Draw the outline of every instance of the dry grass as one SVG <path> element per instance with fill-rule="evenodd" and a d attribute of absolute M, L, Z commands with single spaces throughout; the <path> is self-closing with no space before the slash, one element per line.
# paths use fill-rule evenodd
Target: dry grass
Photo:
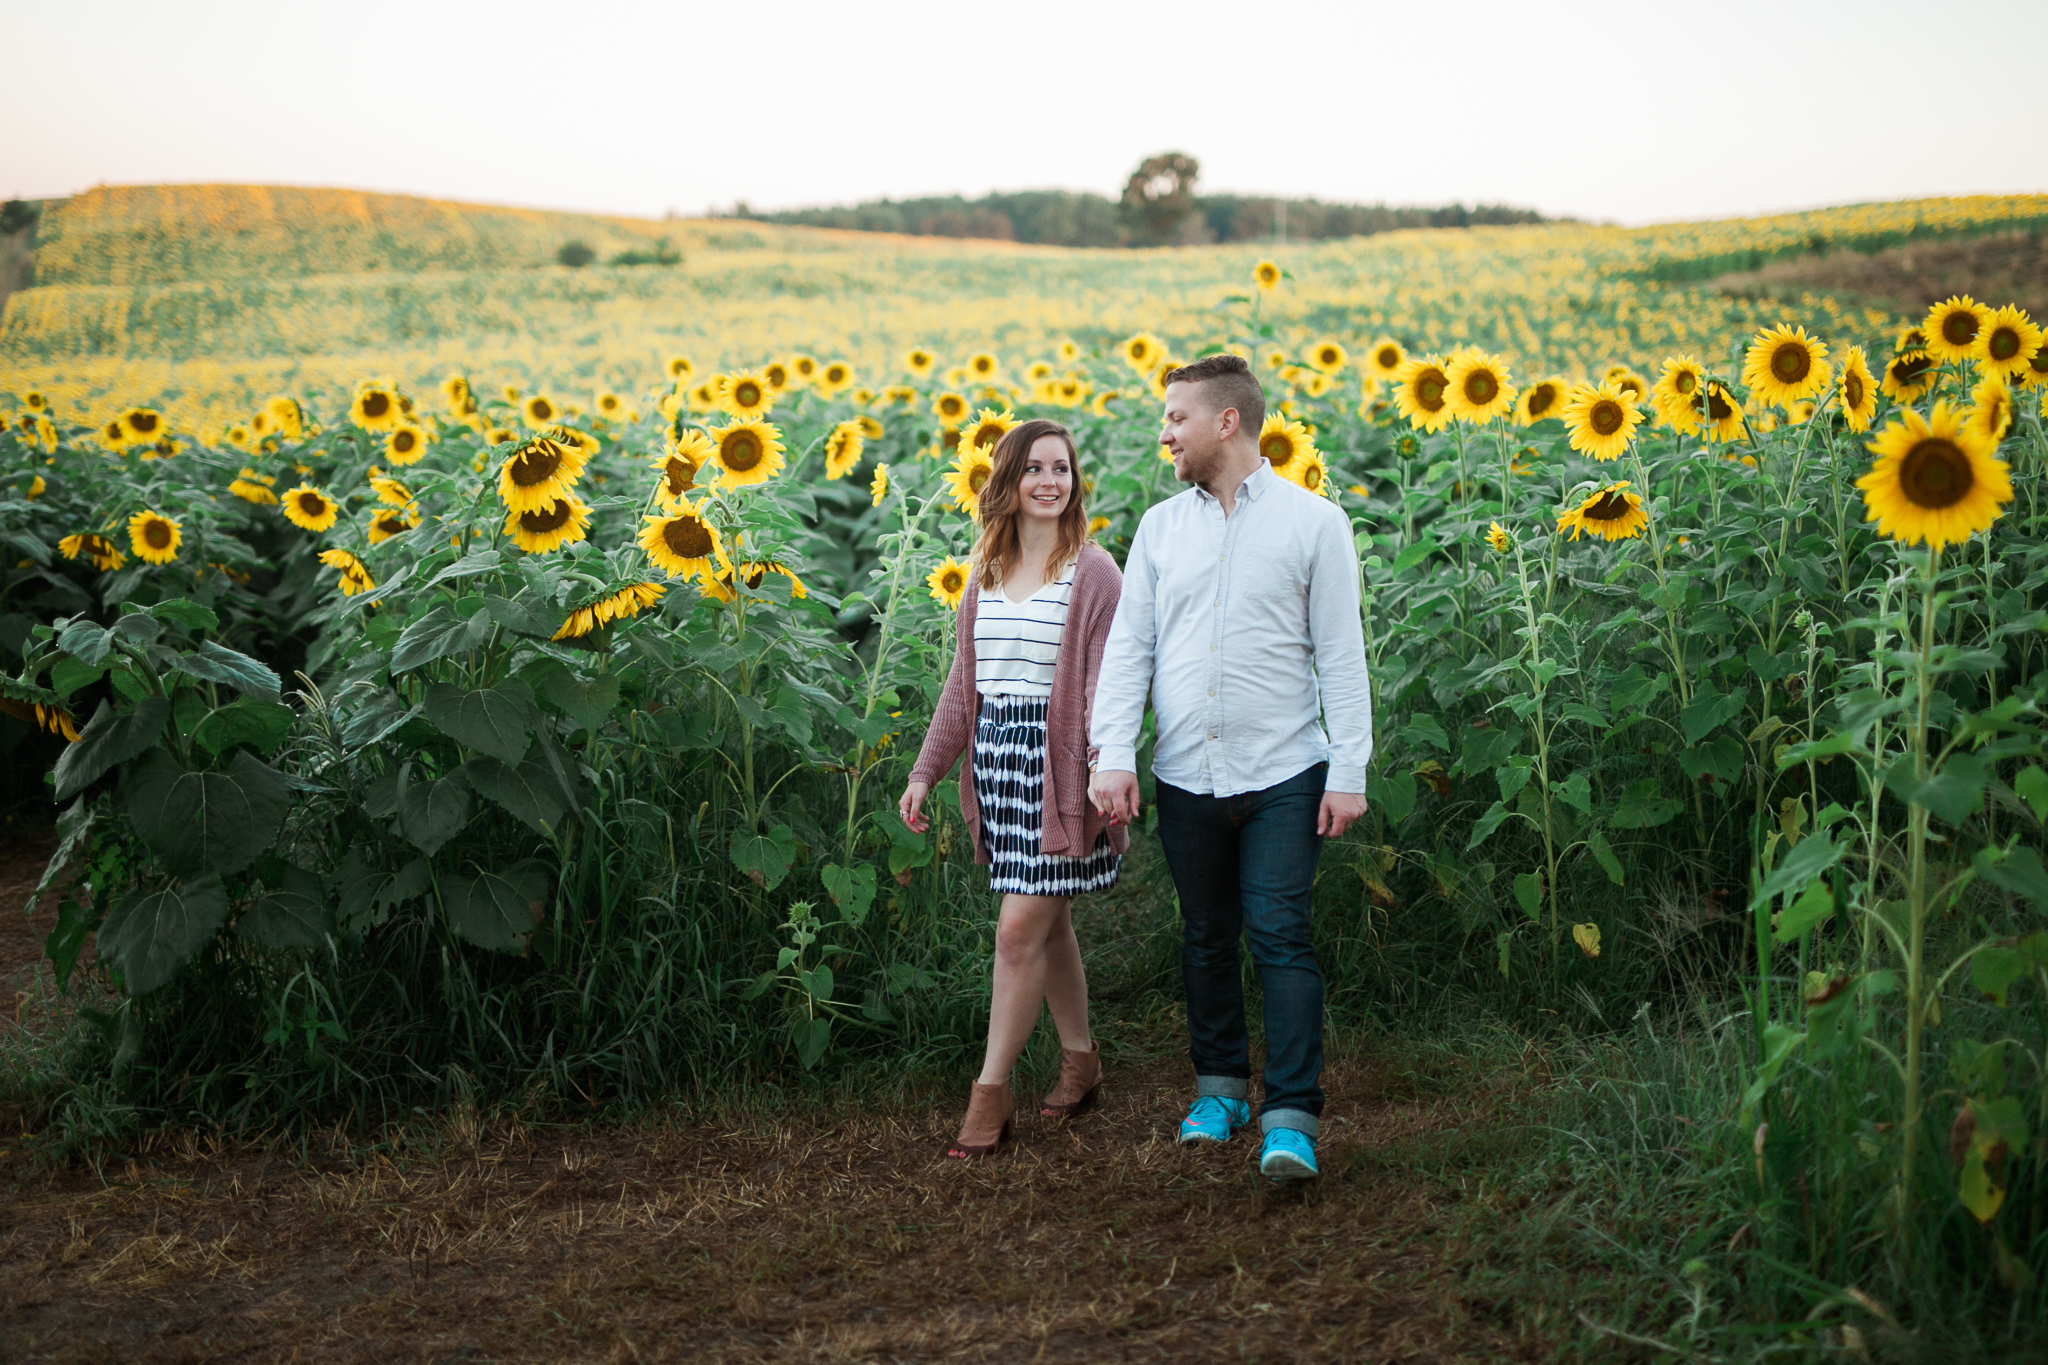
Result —
<path fill-rule="evenodd" d="M 1995 307 L 2015 302 L 2037 317 L 2048 316 L 2048 239 L 2038 233 L 2007 233 L 1976 238 L 1919 242 L 1868 255 L 1844 251 L 1780 261 L 1755 272 L 1727 276 L 1715 282 L 1723 291 L 1742 297 L 1784 297 L 1804 290 L 1857 297 L 1887 304 L 1913 317 L 1954 294 L 1968 294 Z"/>

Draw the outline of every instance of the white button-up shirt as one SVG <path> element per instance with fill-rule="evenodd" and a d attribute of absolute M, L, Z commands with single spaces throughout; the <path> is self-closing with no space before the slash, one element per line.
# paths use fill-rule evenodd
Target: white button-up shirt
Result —
<path fill-rule="evenodd" d="M 1187 791 L 1224 796 L 1262 790 L 1328 760 L 1327 791 L 1363 794 L 1372 747 L 1371 704 L 1360 611 L 1359 565 L 1348 519 L 1335 504 L 1279 477 L 1264 460 L 1236 493 L 1234 511 L 1226 517 L 1217 499 L 1195 486 L 1146 511 L 1126 559 L 1122 592 L 1099 674 L 1091 729 L 1100 771 L 1136 771 L 1136 749 L 1148 688 L 1156 718 L 1155 776 Z"/>

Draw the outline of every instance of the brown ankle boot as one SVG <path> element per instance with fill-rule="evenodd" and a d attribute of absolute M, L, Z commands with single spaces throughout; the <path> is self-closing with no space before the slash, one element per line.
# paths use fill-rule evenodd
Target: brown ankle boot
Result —
<path fill-rule="evenodd" d="M 993 1155 L 1002 1143 L 1011 1137 L 1014 1112 L 1014 1101 L 1008 1081 L 998 1085 L 985 1085 L 977 1082 L 973 1085 L 966 1116 L 959 1134 L 945 1152 L 947 1158 L 961 1159 Z"/>
<path fill-rule="evenodd" d="M 1092 1041 L 1086 1051 L 1063 1049 L 1061 1069 L 1057 1084 L 1041 1101 L 1041 1116 L 1051 1118 L 1070 1118 L 1080 1113 L 1092 1103 L 1102 1075 L 1098 1042 Z"/>

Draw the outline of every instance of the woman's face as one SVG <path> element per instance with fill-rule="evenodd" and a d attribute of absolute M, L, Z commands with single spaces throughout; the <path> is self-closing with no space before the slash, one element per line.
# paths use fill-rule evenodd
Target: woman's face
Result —
<path fill-rule="evenodd" d="M 1073 495 L 1074 477 L 1071 458 L 1065 441 L 1055 435 L 1048 434 L 1035 441 L 1027 454 L 1025 465 L 1019 484 L 1021 516 L 1034 521 L 1057 522 Z"/>

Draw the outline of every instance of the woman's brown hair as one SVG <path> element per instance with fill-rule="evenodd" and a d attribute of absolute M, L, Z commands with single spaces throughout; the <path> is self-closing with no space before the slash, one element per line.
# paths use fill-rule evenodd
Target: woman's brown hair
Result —
<path fill-rule="evenodd" d="M 1078 453 L 1071 432 L 1058 422 L 1032 418 L 1012 428 L 999 439 L 992 454 L 992 471 L 978 501 L 982 530 L 974 551 L 980 587 L 997 588 L 1019 553 L 1018 517 L 1021 505 L 1020 484 L 1032 447 L 1043 437 L 1056 436 L 1066 445 L 1073 482 L 1072 493 L 1059 519 L 1054 548 L 1046 563 L 1046 577 L 1053 580 L 1088 540 L 1088 519 L 1084 505 L 1084 486 Z"/>

